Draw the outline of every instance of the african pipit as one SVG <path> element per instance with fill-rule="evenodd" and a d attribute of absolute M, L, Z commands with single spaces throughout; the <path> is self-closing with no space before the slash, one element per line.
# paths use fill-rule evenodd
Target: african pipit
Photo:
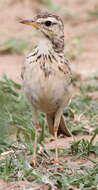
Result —
<path fill-rule="evenodd" d="M 59 16 L 52 14 L 47 13 L 39 14 L 30 20 L 21 20 L 20 23 L 30 25 L 34 27 L 42 33 L 44 38 L 40 40 L 37 45 L 26 58 L 26 62 L 24 63 L 22 71 L 23 87 L 25 93 L 32 105 L 32 109 L 33 123 L 36 129 L 33 159 L 34 166 L 36 163 L 36 151 L 37 137 L 38 115 L 39 110 L 46 114 L 47 121 L 49 128 L 50 133 L 54 135 L 55 139 L 55 162 L 58 163 L 58 155 L 57 136 L 58 132 L 64 133 L 68 136 L 71 136 L 71 132 L 70 132 L 65 124 L 63 113 L 64 108 L 67 106 L 71 95 L 69 89 L 71 82 L 71 72 L 68 63 L 68 61 L 64 55 L 64 26 L 62 21 Z"/>

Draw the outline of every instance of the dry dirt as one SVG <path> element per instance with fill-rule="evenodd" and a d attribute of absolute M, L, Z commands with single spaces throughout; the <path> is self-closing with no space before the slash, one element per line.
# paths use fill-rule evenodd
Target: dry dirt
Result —
<path fill-rule="evenodd" d="M 76 72 L 77 72 L 81 73 L 85 75 L 91 74 L 98 71 L 98 22 L 95 18 L 91 19 L 89 19 L 89 17 L 87 13 L 88 10 L 93 10 L 94 7 L 97 6 L 97 0 L 66 0 L 66 5 L 64 0 L 58 0 L 53 2 L 58 3 L 66 8 L 73 14 L 76 14 L 75 19 L 69 19 L 64 15 L 62 16 L 65 23 L 65 42 L 70 42 L 71 39 L 76 36 L 82 36 L 80 45 L 81 47 L 81 52 L 77 59 L 75 61 L 71 61 L 71 68 Z M 40 3 L 38 3 L 42 1 L 34 0 L 19 0 L 15 1 L 9 0 L 1 0 L 0 3 L 0 42 L 2 42 L 6 39 L 12 37 L 20 39 L 29 39 L 30 42 L 33 46 L 34 37 L 32 33 L 32 29 L 30 27 L 19 24 L 17 20 L 17 17 L 27 18 L 31 18 L 34 14 L 40 10 L 43 11 L 48 10 L 45 6 Z M 21 68 L 22 62 L 23 64 L 24 55 L 8 54 L 2 55 L 1 53 L 0 58 L 0 78 L 2 78 L 3 73 L 5 73 L 11 78 L 17 81 L 20 81 L 20 76 Z M 68 43 L 67 43 L 66 46 L 66 50 L 69 45 Z M 59 14 L 61 14 L 60 11 Z"/>
<path fill-rule="evenodd" d="M 75 19 L 72 19 L 68 18 L 64 15 L 62 16 L 65 23 L 65 42 L 70 42 L 74 37 L 80 36 L 81 38 L 80 46 L 81 52 L 77 59 L 73 61 L 71 61 L 70 65 L 73 71 L 77 73 L 81 73 L 84 76 L 90 75 L 94 73 L 94 72 L 98 72 L 98 20 L 94 18 L 90 18 L 88 14 L 87 13 L 88 10 L 93 10 L 94 6 L 98 6 L 98 4 L 97 0 L 66 0 L 66 4 L 64 0 L 56 0 L 53 2 L 58 3 L 66 8 L 74 14 L 76 15 Z M 0 0 L 0 42 L 2 42 L 7 39 L 11 37 L 13 37 L 17 39 L 27 39 L 31 44 L 35 43 L 35 40 L 31 28 L 20 24 L 17 21 L 17 17 L 27 18 L 31 18 L 34 14 L 40 10 L 43 11 L 47 10 L 46 6 L 42 5 L 40 0 L 16 0 L 18 1 L 12 0 Z M 14 53 L 15 54 L 0 54 L 0 79 L 2 79 L 2 75 L 5 73 L 12 79 L 16 81 L 21 82 L 20 78 L 21 66 L 24 60 L 24 55 L 18 55 Z M 32 185 L 27 182 L 21 182 L 9 184 L 4 183 L 1 179 L 0 184 L 0 190 L 4 190 L 2 189 L 8 190 L 33 189 Z M 61 148 L 62 144 L 66 145 L 67 147 L 72 140 L 72 139 L 68 138 L 69 139 L 59 139 L 59 145 Z M 52 146 L 55 147 L 54 143 L 48 144 L 48 148 Z M 65 43 L 66 45 L 66 50 L 67 48 L 67 44 Z M 85 164 L 90 164 L 89 162 Z"/>

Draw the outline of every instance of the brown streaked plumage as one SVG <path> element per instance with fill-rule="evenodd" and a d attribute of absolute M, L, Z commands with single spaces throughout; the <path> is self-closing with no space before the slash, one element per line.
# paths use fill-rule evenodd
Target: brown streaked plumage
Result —
<path fill-rule="evenodd" d="M 19 22 L 21 23 L 31 25 L 43 33 L 44 39 L 40 40 L 37 46 L 27 57 L 22 70 L 23 86 L 24 91 L 25 93 L 32 105 L 33 114 L 33 123 L 35 127 L 38 125 L 38 111 L 43 111 L 46 115 L 47 121 L 49 128 L 50 133 L 54 135 L 55 136 L 56 150 L 55 162 L 58 162 L 58 156 L 57 137 L 57 133 L 62 133 L 67 135 L 68 136 L 72 136 L 71 132 L 68 129 L 65 123 L 63 115 L 63 111 L 66 106 L 67 106 L 71 96 L 70 92 L 71 76 L 71 72 L 68 64 L 68 60 L 64 57 L 64 26 L 62 21 L 59 16 L 52 14 L 47 13 L 43 13 L 34 17 L 33 19 L 29 20 L 23 20 Z M 37 131 L 36 129 L 35 140 L 34 149 L 33 160 L 34 166 L 36 163 L 36 151 L 37 135 Z"/>

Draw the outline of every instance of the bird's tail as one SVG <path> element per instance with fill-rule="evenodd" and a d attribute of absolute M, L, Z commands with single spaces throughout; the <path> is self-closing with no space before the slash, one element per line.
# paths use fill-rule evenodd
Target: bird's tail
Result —
<path fill-rule="evenodd" d="M 64 134 L 69 137 L 73 136 L 72 135 L 70 131 L 67 127 L 64 119 L 64 117 L 62 114 L 61 118 L 58 130 L 58 136 L 60 134 Z M 54 135 L 54 116 L 49 114 L 47 114 L 47 123 L 49 128 L 49 132 L 53 135 Z"/>

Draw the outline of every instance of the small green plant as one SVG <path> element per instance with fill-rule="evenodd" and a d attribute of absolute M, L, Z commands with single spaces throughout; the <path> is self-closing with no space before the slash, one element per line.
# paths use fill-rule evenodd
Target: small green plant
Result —
<path fill-rule="evenodd" d="M 89 153 L 95 153 L 93 154 L 98 155 L 98 143 L 97 141 L 94 145 L 93 142 L 95 138 L 98 134 L 98 129 L 96 129 L 92 137 L 90 137 L 90 140 L 86 139 L 84 139 L 72 142 L 71 146 L 71 150 L 72 154 L 77 156 L 78 158 L 82 156 L 83 157 L 87 157 L 91 154 Z M 96 160 L 95 162 L 97 162 Z"/>
<path fill-rule="evenodd" d="M 93 10 L 89 10 L 88 13 L 90 16 L 90 17 L 98 19 L 98 4 Z"/>
<path fill-rule="evenodd" d="M 1 44 L 0 45 L 0 53 L 15 53 L 20 54 L 24 53 L 24 51 L 28 48 L 29 44 L 28 42 L 24 40 L 16 39 L 10 38 L 12 39 L 9 39 L 5 41 Z"/>

